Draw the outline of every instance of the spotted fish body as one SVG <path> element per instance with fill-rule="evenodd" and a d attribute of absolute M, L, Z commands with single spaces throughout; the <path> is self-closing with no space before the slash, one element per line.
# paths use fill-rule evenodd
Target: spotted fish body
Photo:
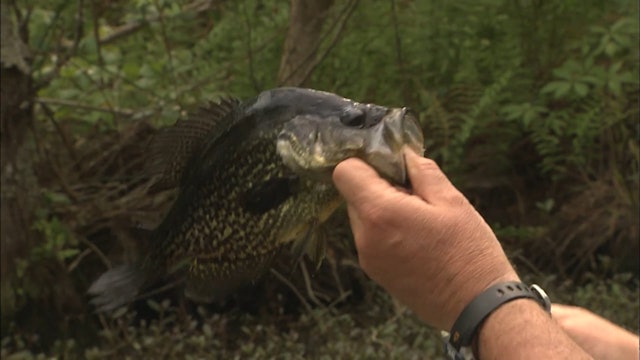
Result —
<path fill-rule="evenodd" d="M 371 104 L 362 104 L 328 93 L 300 88 L 280 88 L 263 92 L 256 98 L 242 103 L 231 99 L 207 106 L 187 120 L 180 121 L 173 127 L 162 131 L 152 143 L 150 166 L 158 175 L 158 184 L 162 186 L 179 186 L 179 195 L 169 212 L 151 236 L 152 244 L 145 257 L 135 264 L 117 267 L 103 274 L 88 290 L 94 297 L 92 301 L 99 311 L 108 311 L 130 302 L 143 290 L 170 275 L 183 273 L 186 278 L 186 296 L 198 301 L 210 301 L 259 276 L 266 270 L 274 256 L 285 246 L 291 245 L 306 252 L 317 262 L 321 261 L 323 244 L 314 234 L 318 228 L 340 204 L 341 200 L 330 180 L 331 172 L 338 162 L 353 156 L 364 159 L 391 181 L 401 184 L 405 182 L 404 167 L 401 151 L 402 145 L 409 145 L 417 151 L 423 151 L 422 134 L 413 117 L 403 109 L 391 109 Z"/>

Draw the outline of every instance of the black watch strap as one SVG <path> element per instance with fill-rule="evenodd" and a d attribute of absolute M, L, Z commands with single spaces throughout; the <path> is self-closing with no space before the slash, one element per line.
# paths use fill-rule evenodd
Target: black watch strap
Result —
<path fill-rule="evenodd" d="M 461 347 L 465 347 L 470 346 L 472 342 L 477 329 L 486 317 L 503 304 L 512 300 L 523 298 L 529 298 L 535 300 L 542 306 L 545 311 L 550 312 L 550 302 L 548 297 L 544 291 L 536 285 L 529 286 L 520 282 L 504 282 L 492 286 L 488 288 L 471 301 L 463 310 L 453 326 L 449 336 L 449 345 L 458 353 Z"/>

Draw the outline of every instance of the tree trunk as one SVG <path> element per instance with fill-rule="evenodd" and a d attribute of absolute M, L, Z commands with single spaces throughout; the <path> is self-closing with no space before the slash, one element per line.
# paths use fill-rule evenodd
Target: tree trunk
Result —
<path fill-rule="evenodd" d="M 33 243 L 34 234 L 31 229 L 32 215 L 28 189 L 30 164 L 22 145 L 26 134 L 33 121 L 32 106 L 33 92 L 28 61 L 28 48 L 20 38 L 9 8 L 6 3 L 2 1 L 0 17 L 1 16 L 0 113 L 1 130 L 0 135 L 1 161 L 0 230 L 1 260 L 0 273 L 2 280 L 2 313 L 11 312 L 15 304 L 15 296 L 11 296 L 14 290 L 6 291 L 15 274 L 16 258 L 25 256 L 27 251 Z"/>
<path fill-rule="evenodd" d="M 2 337 L 6 337 L 12 321 L 16 331 L 27 330 L 40 335 L 40 346 L 47 346 L 50 342 L 69 330 L 68 314 L 76 312 L 80 305 L 64 265 L 54 257 L 33 258 L 31 250 L 45 240 L 40 233 L 33 229 L 35 211 L 39 204 L 38 183 L 33 171 L 34 153 L 28 135 L 34 124 L 33 104 L 35 93 L 30 72 L 30 60 L 29 49 L 21 37 L 12 16 L 13 12 L 6 3 L 2 1 L 0 11 L 1 29 L 0 80 L 0 146 L 1 152 L 0 236 L 1 314 L 0 329 Z"/>
<path fill-rule="evenodd" d="M 289 26 L 286 37 L 278 75 L 278 84 L 282 85 L 297 86 L 301 86 L 306 83 L 313 68 L 318 49 L 322 40 L 321 36 L 323 26 L 327 17 L 328 11 L 333 4 L 333 0 L 291 0 L 290 7 L 290 11 Z"/>

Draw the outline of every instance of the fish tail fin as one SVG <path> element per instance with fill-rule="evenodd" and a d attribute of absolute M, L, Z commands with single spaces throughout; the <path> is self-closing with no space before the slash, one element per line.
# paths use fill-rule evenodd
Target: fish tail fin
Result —
<path fill-rule="evenodd" d="M 102 312 L 111 311 L 117 308 L 133 301 L 141 290 L 146 281 L 146 276 L 140 268 L 134 265 L 122 265 L 109 270 L 100 276 L 90 287 L 88 291 L 89 295 L 93 296 L 91 302 L 96 308 L 96 312 Z"/>

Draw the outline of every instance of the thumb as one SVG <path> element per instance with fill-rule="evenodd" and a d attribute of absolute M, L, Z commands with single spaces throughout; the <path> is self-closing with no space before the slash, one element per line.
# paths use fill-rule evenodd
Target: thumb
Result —
<path fill-rule="evenodd" d="M 333 180 L 336 187 L 347 202 L 358 207 L 363 202 L 373 201 L 381 195 L 387 192 L 392 187 L 386 180 L 382 179 L 374 169 L 361 160 L 356 158 L 350 158 L 343 161 L 337 165 L 333 173 Z"/>

